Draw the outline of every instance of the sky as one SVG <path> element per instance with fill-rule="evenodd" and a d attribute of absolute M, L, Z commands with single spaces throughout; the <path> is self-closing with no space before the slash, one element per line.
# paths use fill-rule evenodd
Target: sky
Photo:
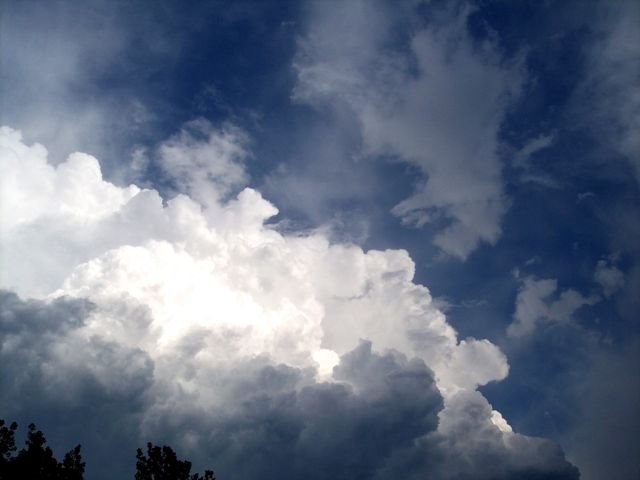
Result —
<path fill-rule="evenodd" d="M 136 448 L 151 442 L 170 445 L 199 470 L 212 467 L 221 480 L 294 479 L 401 480 L 632 479 L 640 477 L 640 86 L 640 3 L 633 1 L 248 1 L 22 1 L 1 3 L 0 9 L 0 419 L 39 426 L 58 456 L 81 442 L 89 480 L 133 477 Z"/>

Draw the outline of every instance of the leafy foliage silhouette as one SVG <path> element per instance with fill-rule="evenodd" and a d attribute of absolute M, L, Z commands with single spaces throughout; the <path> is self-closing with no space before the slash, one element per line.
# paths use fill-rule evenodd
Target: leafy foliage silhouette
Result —
<path fill-rule="evenodd" d="M 147 454 L 145 455 L 141 449 L 137 449 L 136 461 L 136 470 L 135 480 L 215 480 L 214 472 L 210 470 L 206 470 L 202 476 L 199 474 L 190 474 L 191 468 L 191 462 L 178 460 L 176 454 L 173 449 L 167 446 L 160 447 L 148 442 L 147 447 Z"/>
<path fill-rule="evenodd" d="M 0 480 L 83 480 L 85 465 L 81 456 L 81 445 L 77 446 L 65 454 L 61 463 L 54 457 L 53 452 L 46 444 L 46 440 L 42 431 L 36 429 L 34 424 L 29 424 L 25 446 L 17 453 L 15 437 L 18 426 L 15 421 L 8 426 L 4 420 L 0 419 Z M 191 474 L 191 462 L 179 460 L 171 447 L 167 446 L 160 447 L 148 442 L 146 456 L 141 449 L 137 449 L 135 480 L 216 480 L 213 471 L 207 470 L 202 474 Z"/>
<path fill-rule="evenodd" d="M 64 455 L 62 462 L 58 462 L 50 448 L 46 446 L 46 440 L 43 433 L 37 429 L 33 423 L 29 425 L 25 446 L 16 454 L 15 433 L 19 426 L 14 422 L 7 426 L 4 420 L 0 419 L 0 480 L 22 480 L 26 479 L 41 480 L 83 480 L 85 466 L 80 453 L 81 449 L 80 444 Z"/>

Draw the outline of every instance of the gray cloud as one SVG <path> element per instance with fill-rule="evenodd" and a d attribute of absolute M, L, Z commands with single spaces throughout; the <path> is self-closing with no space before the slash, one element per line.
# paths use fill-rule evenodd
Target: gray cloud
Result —
<path fill-rule="evenodd" d="M 448 409 L 456 413 L 441 420 L 441 424 L 437 432 L 432 433 L 420 439 L 407 449 L 397 451 L 387 464 L 374 478 L 382 480 L 400 478 L 411 480 L 424 478 L 427 472 L 429 478 L 467 480 L 499 479 L 504 480 L 529 479 L 562 480 L 575 480 L 579 478 L 579 471 L 567 462 L 561 449 L 555 444 L 547 440 L 515 434 L 504 437 L 495 429 L 482 420 L 491 414 L 491 408 L 483 397 L 476 393 L 462 394 L 454 399 Z"/>
<path fill-rule="evenodd" d="M 188 194 L 192 198 L 205 206 L 213 205 L 249 182 L 244 163 L 249 154 L 246 145 L 248 141 L 247 135 L 241 129 L 229 124 L 217 130 L 207 121 L 202 118 L 186 123 L 179 133 L 160 144 L 157 155 L 157 161 L 160 167 L 173 182 L 178 193 Z"/>
<path fill-rule="evenodd" d="M 293 98 L 325 110 L 341 111 L 350 107 L 362 136 L 362 154 L 366 157 L 389 157 L 417 166 L 425 178 L 412 195 L 396 205 L 392 211 L 405 224 L 420 227 L 435 220 L 445 221 L 432 241 L 446 253 L 464 259 L 482 242 L 495 243 L 501 234 L 500 223 L 508 204 L 503 193 L 500 161 L 497 154 L 499 128 L 511 97 L 518 92 L 521 77 L 517 64 L 506 64 L 491 43 L 475 44 L 465 25 L 470 10 L 453 8 L 444 14 L 434 9 L 424 25 L 412 25 L 406 8 L 397 9 L 382 2 L 316 2 L 311 10 L 308 33 L 301 41 L 294 66 L 298 76 Z M 339 123 L 348 116 L 340 114 L 332 119 Z M 408 31 L 407 38 L 397 35 L 400 30 Z M 354 127 L 353 120 L 342 128 Z"/>
<path fill-rule="evenodd" d="M 619 349 L 603 346 L 592 351 L 589 360 L 591 366 L 590 371 L 572 386 L 579 400 L 576 407 L 581 417 L 575 428 L 570 431 L 563 440 L 570 455 L 580 466 L 585 480 L 597 480 L 602 478 L 629 479 L 640 477 L 640 447 L 636 441 L 637 433 L 640 429 L 640 380 L 634 367 L 640 363 L 640 341 L 636 338 L 627 345 Z"/>
<path fill-rule="evenodd" d="M 586 296 L 575 290 L 569 289 L 560 292 L 555 299 L 558 288 L 556 279 L 537 279 L 533 277 L 527 277 L 522 280 L 522 284 L 516 300 L 516 309 L 513 322 L 508 327 L 507 334 L 515 338 L 532 334 L 537 326 L 552 322 L 567 323 L 571 321 L 573 314 L 583 306 L 593 305 L 601 301 L 601 297 L 594 294 Z"/>
<path fill-rule="evenodd" d="M 559 448 L 547 441 L 502 432 L 490 422 L 491 407 L 479 393 L 462 393 L 450 399 L 447 413 L 443 410 L 443 402 L 432 373 L 420 359 L 408 359 L 398 352 L 374 353 L 370 342 L 364 342 L 341 358 L 332 382 L 317 382 L 313 370 L 272 363 L 268 356 L 240 359 L 209 371 L 207 379 L 217 392 L 216 406 L 203 404 L 197 392 L 154 374 L 154 364 L 161 370 L 163 361 L 178 361 L 178 357 L 152 360 L 147 353 L 107 340 L 104 335 L 87 335 L 88 318 L 98 312 L 88 301 L 63 298 L 51 301 L 20 300 L 14 293 L 2 291 L 0 324 L 2 415 L 23 422 L 35 420 L 45 430 L 54 448 L 62 449 L 75 441 L 83 444 L 90 479 L 128 476 L 133 465 L 133 448 L 147 440 L 170 444 L 201 467 L 214 466 L 222 478 L 251 479 L 277 476 L 284 479 L 313 478 L 362 479 L 429 478 L 444 479 L 516 478 L 577 479 L 575 469 L 566 462 Z M 145 315 L 134 308 L 123 306 L 119 311 L 124 317 Z M 183 345 L 194 356 L 199 352 L 198 344 Z"/>
<path fill-rule="evenodd" d="M 117 96 L 94 95 L 91 84 L 107 70 L 116 68 L 119 57 L 123 55 L 132 33 L 123 28 L 121 17 L 108 2 L 94 2 L 90 5 L 59 1 L 49 2 L 25 2 L 3 5 L 0 34 L 4 52 L 1 61 L 0 76 L 5 89 L 12 93 L 0 96 L 4 121 L 23 128 L 33 140 L 46 142 L 51 150 L 53 159 L 59 161 L 78 148 L 95 153 L 116 153 L 107 143 L 120 142 L 137 122 L 133 119 L 145 108 L 139 103 L 134 103 Z M 113 132 L 113 137 L 104 133 Z"/>
<path fill-rule="evenodd" d="M 337 383 L 315 383 L 305 372 L 282 365 L 245 365 L 241 370 L 242 388 L 232 388 L 232 408 L 212 413 L 210 431 L 203 434 L 201 447 L 207 458 L 216 459 L 219 471 L 230 478 L 247 479 L 276 476 L 285 479 L 308 478 L 333 478 L 356 479 L 370 478 L 394 450 L 410 444 L 416 438 L 435 430 L 438 422 L 437 415 L 442 407 L 442 400 L 434 382 L 432 373 L 418 360 L 407 361 L 403 356 L 395 354 L 379 355 L 371 352 L 371 343 L 362 343 L 359 347 L 343 356 L 342 363 L 336 370 Z"/>
<path fill-rule="evenodd" d="M 41 299 L 21 301 L 13 293 L 2 296 L 3 404 L 11 406 L 1 413 L 23 422 L 37 421 L 57 445 L 82 442 L 95 478 L 122 478 L 130 473 L 133 448 L 148 440 L 173 445 L 182 456 L 196 460 L 199 469 L 212 465 L 228 478 L 299 477 L 398 478 L 395 472 L 446 479 L 469 476 L 492 460 L 488 475 L 499 476 L 511 472 L 572 470 L 554 445 L 517 434 L 476 388 L 506 377 L 509 367 L 502 351 L 486 339 L 459 338 L 424 286 L 414 283 L 415 265 L 405 250 L 367 251 L 350 244 L 331 243 L 322 232 L 284 234 L 264 223 L 278 211 L 254 189 L 245 188 L 236 197 L 222 200 L 214 195 L 205 206 L 182 194 L 164 202 L 156 191 L 130 186 L 123 189 L 103 179 L 97 159 L 78 152 L 54 168 L 48 162 L 44 147 L 24 144 L 18 131 L 0 127 L 0 160 L 3 164 L 2 193 L 3 285 Z M 210 130 L 200 137 L 175 137 L 172 145 L 188 163 L 211 146 Z M 233 180 L 242 169 L 230 168 Z"/>
<path fill-rule="evenodd" d="M 620 1 L 618 2 L 600 2 L 597 6 L 599 15 L 596 23 L 594 39 L 587 47 L 588 73 L 576 92 L 571 113 L 571 120 L 585 126 L 594 132 L 601 141 L 619 152 L 635 172 L 636 179 L 640 181 L 640 91 L 639 83 L 640 75 L 640 6 L 636 1 Z"/>
<path fill-rule="evenodd" d="M 144 395 L 153 382 L 153 362 L 145 352 L 118 344 L 96 335 L 86 336 L 81 333 L 87 318 L 95 308 L 86 300 L 61 298 L 50 302 L 35 300 L 22 301 L 13 293 L 1 290 L 0 298 L 0 417 L 26 425 L 34 421 L 44 431 L 54 450 L 63 451 L 78 443 L 84 445 L 83 455 L 87 462 L 95 465 L 89 478 L 105 478 L 123 477 L 130 473 L 132 453 L 137 445 L 137 427 L 145 404 Z"/>
<path fill-rule="evenodd" d="M 23 422 L 35 420 L 47 432 L 54 447 L 67 442 L 82 442 L 89 461 L 97 462 L 92 469 L 89 463 L 90 478 L 108 478 L 127 469 L 126 462 L 132 460 L 133 447 L 143 434 L 189 450 L 199 438 L 194 458 L 204 463 L 215 461 L 228 478 L 260 478 L 278 472 L 279 478 L 371 478 L 372 473 L 394 449 L 409 444 L 411 440 L 436 429 L 442 401 L 430 370 L 419 359 L 409 361 L 400 354 L 372 354 L 370 342 L 345 355 L 335 373 L 337 383 L 315 383 L 312 371 L 271 364 L 266 357 L 238 362 L 228 369 L 221 368 L 214 376 L 224 401 L 220 409 L 206 409 L 190 403 L 190 395 L 179 395 L 163 382 L 154 381 L 154 363 L 145 352 L 120 345 L 97 335 L 85 336 L 81 331 L 94 307 L 85 300 L 60 299 L 48 302 L 34 300 L 22 301 L 13 293 L 3 291 L 0 295 L 0 324 L 2 415 Z M 116 460 L 103 463 L 112 454 Z"/>
<path fill-rule="evenodd" d="M 625 277 L 624 272 L 619 269 L 616 265 L 616 260 L 615 256 L 611 258 L 602 259 L 598 261 L 594 274 L 594 280 L 602 286 L 604 297 L 609 297 L 624 287 L 625 281 Z"/>

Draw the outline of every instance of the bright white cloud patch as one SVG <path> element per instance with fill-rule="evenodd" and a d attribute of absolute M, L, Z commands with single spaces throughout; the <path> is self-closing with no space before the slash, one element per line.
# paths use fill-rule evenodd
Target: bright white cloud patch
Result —
<path fill-rule="evenodd" d="M 272 448 L 273 434 L 282 440 L 282 448 L 308 463 L 317 455 L 333 459 L 336 472 L 353 461 L 340 452 L 376 423 L 380 435 L 354 453 L 363 478 L 374 478 L 373 466 L 388 464 L 389 475 L 404 467 L 394 455 L 430 456 L 433 449 L 445 451 L 437 468 L 441 478 L 449 478 L 452 464 L 460 478 L 475 478 L 485 440 L 500 460 L 491 474 L 509 475 L 520 470 L 573 472 L 557 450 L 539 450 L 547 443 L 513 434 L 505 420 L 491 408 L 475 387 L 506 377 L 508 364 L 499 349 L 486 340 L 459 340 L 443 314 L 434 305 L 427 288 L 413 283 L 414 265 L 405 251 L 364 251 L 355 245 L 331 244 L 322 234 L 284 235 L 263 223 L 278 210 L 249 187 L 225 203 L 215 194 L 198 203 L 182 194 L 164 203 L 157 192 L 132 186 L 120 188 L 102 179 L 97 159 L 77 153 L 55 168 L 47 164 L 45 148 L 25 145 L 17 131 L 5 127 L 0 132 L 2 179 L 2 288 L 45 301 L 23 302 L 10 294 L 3 295 L 2 340 L 7 368 L 20 364 L 10 353 L 33 351 L 39 360 L 24 363 L 35 372 L 25 383 L 15 382 L 3 394 L 8 405 L 24 395 L 39 395 L 62 408 L 84 405 L 79 396 L 95 394 L 109 405 L 129 402 L 125 410 L 104 406 L 103 416 L 119 423 L 125 414 L 131 435 L 168 437 L 201 459 L 214 458 L 235 478 L 258 478 L 273 462 L 246 467 L 241 452 Z M 191 167 L 212 177 L 211 187 L 227 195 L 244 179 L 242 140 L 226 131 L 207 130 L 202 139 L 184 133 L 164 144 L 168 169 L 190 194 L 198 195 L 210 188 L 191 175 Z M 92 304 L 73 320 L 60 322 L 65 310 L 87 300 Z M 313 463 L 290 466 L 288 478 L 300 478 Z M 455 456 L 471 450 L 469 465 L 456 465 Z M 396 429 L 403 418 L 415 426 Z"/>
<path fill-rule="evenodd" d="M 570 322 L 573 314 L 580 308 L 587 305 L 592 305 L 602 300 L 596 295 L 585 296 L 573 289 L 563 290 L 556 298 L 552 298 L 557 291 L 557 279 L 543 279 L 539 280 L 533 277 L 528 277 L 524 279 L 516 300 L 516 310 L 513 323 L 506 329 L 509 336 L 518 337 L 532 334 L 538 326 L 548 323 L 566 323 Z"/>
<path fill-rule="evenodd" d="M 173 179 L 177 190 L 184 193 L 205 206 L 214 205 L 234 189 L 247 183 L 248 176 L 242 163 L 249 154 L 245 146 L 247 142 L 246 134 L 230 124 L 221 130 L 216 130 L 205 120 L 194 120 L 183 127 L 179 133 L 161 144 L 158 150 L 159 164 L 163 171 Z"/>
<path fill-rule="evenodd" d="M 501 234 L 500 222 L 507 205 L 503 193 L 500 162 L 497 154 L 499 130 L 509 99 L 519 88 L 520 76 L 515 65 L 503 65 L 492 44 L 475 44 L 466 28 L 467 10 L 458 16 L 451 15 L 443 19 L 432 18 L 427 27 L 414 28 L 407 51 L 390 50 L 389 45 L 397 29 L 410 28 L 398 22 L 397 12 L 386 10 L 377 2 L 316 2 L 312 15 L 309 34 L 301 41 L 295 65 L 298 77 L 294 98 L 317 105 L 350 106 L 361 125 L 365 154 L 373 156 L 389 155 L 418 166 L 427 179 L 410 197 L 395 206 L 393 212 L 406 224 L 420 226 L 443 217 L 449 222 L 434 238 L 434 243 L 447 253 L 464 259 L 482 242 L 495 243 Z"/>

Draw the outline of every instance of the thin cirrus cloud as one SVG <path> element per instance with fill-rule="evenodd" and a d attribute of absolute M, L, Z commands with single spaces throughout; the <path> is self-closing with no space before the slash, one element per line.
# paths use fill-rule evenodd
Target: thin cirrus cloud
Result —
<path fill-rule="evenodd" d="M 433 243 L 448 254 L 463 260 L 482 243 L 494 244 L 501 235 L 501 219 L 508 206 L 502 183 L 500 160 L 498 156 L 499 130 L 511 98 L 517 95 L 523 78 L 517 62 L 504 62 L 491 41 L 474 42 L 465 24 L 471 10 L 436 16 L 426 26 L 404 25 L 408 21 L 384 3 L 356 2 L 342 3 L 316 2 L 311 9 L 308 33 L 301 38 L 294 66 L 298 76 L 293 99 L 322 108 L 351 108 L 362 134 L 362 155 L 375 158 L 381 156 L 391 157 L 418 167 L 425 178 L 412 195 L 397 204 L 391 211 L 405 224 L 420 227 L 435 221 L 445 222 L 434 235 Z M 409 31 L 405 50 L 389 47 L 397 43 L 398 29 Z"/>
<path fill-rule="evenodd" d="M 223 478 L 255 479 L 267 476 L 325 478 L 328 472 L 339 478 L 419 478 L 428 473 L 436 478 L 520 478 L 524 475 L 542 475 L 546 478 L 578 478 L 577 471 L 554 443 L 517 434 L 477 390 L 478 386 L 505 378 L 509 368 L 503 353 L 488 340 L 460 339 L 433 302 L 427 288 L 413 282 L 414 265 L 405 250 L 365 251 L 356 246 L 329 242 L 322 233 L 283 234 L 264 223 L 278 211 L 255 190 L 242 186 L 243 156 L 242 136 L 208 126 L 200 138 L 180 134 L 166 143 L 181 153 L 179 165 L 198 165 L 203 150 L 208 150 L 225 194 L 203 206 L 185 193 L 198 194 L 181 169 L 173 170 L 176 185 L 186 192 L 164 201 L 155 190 L 116 186 L 102 179 L 98 160 L 78 152 L 56 167 L 48 164 L 45 147 L 25 144 L 18 131 L 5 127 L 0 130 L 2 172 L 2 289 L 2 300 L 1 321 L 3 414 L 25 421 L 35 420 L 51 431 L 54 443 L 83 441 L 88 461 L 97 461 L 90 478 L 111 478 L 129 473 L 127 448 L 148 439 L 170 443 L 202 465 L 212 464 Z"/>

